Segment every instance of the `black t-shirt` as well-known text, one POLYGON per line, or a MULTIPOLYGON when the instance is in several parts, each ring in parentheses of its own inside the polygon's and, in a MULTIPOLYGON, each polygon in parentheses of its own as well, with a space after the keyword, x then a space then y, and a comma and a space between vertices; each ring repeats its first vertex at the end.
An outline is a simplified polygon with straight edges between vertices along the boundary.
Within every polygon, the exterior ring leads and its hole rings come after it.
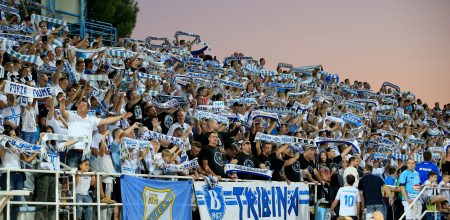
POLYGON ((376 176, 372 174, 366 174, 361 178, 359 182, 358 189, 363 191, 364 199, 366 206, 369 205, 382 205, 383 203, 381 188, 384 184, 384 181, 378 176, 376 176))
POLYGON ((152 131, 153 130, 153 126, 152 121, 154 118, 155 117, 149 117, 143 121, 143 125, 148 128, 148 129, 152 131))
POLYGON ((166 135, 170 127, 174 122, 174 119, 172 115, 165 112, 161 112, 163 113, 158 114, 158 119, 161 123, 160 125, 162 129, 162 133, 166 135))
MULTIPOLYGON (((301 172, 301 165, 299 160, 296 160, 293 164, 284 167, 285 175, 287 179, 293 182, 300 182, 301 180, 302 175, 301 172)), ((293 157, 287 156, 283 158, 285 161, 290 159, 293 157)))
MULTIPOLYGON (((201 163, 203 166, 203 160, 207 160, 210 168, 216 175, 219 175, 223 177, 225 176, 224 172, 223 161, 223 156, 218 147, 204 146, 206 147, 203 147, 200 153, 202 155, 200 156, 202 159, 201 163)), ((204 167, 202 167, 205 171, 204 167)))
POLYGON ((139 102, 132 106, 129 105, 129 102, 127 105, 126 103, 125 110, 128 112, 134 113, 133 114, 129 119, 131 123, 130 123, 131 125, 135 123, 135 122, 139 122, 142 123, 143 116, 142 105, 142 100, 139 101, 139 102))
POLYGON ((446 161, 443 165, 442 163, 442 173, 450 173, 450 162, 446 161))
POLYGON ((340 186, 339 183, 338 174, 339 176, 338 170, 339 172, 339 167, 342 161, 342 159, 341 155, 338 155, 330 161, 329 166, 331 174, 332 173, 330 185, 338 187, 340 186), (336 171, 334 174, 333 171, 336 171))
POLYGON ((301 154, 299 158, 300 164, 301 169, 303 170, 307 169, 310 174, 313 175, 313 171, 315 167, 316 168, 315 162, 313 160, 309 161, 308 161, 305 159, 303 154, 301 154))
MULTIPOLYGON (((198 158, 201 159, 199 158, 200 154, 196 156, 194 156, 191 154, 191 150, 188 150, 186 153, 188 157, 189 160, 193 160, 193 159, 198 158)), ((200 161, 199 162, 200 164, 200 161)))
MULTIPOLYGON (((260 163, 265 164, 266 168, 272 170, 273 172, 272 176, 272 180, 277 181, 281 181, 282 179, 280 173, 282 169, 284 164, 284 160, 276 158, 276 154, 274 152, 267 157, 261 153, 257 158, 260 163)), ((256 179, 264 179, 266 178, 260 177, 254 178, 256 179)))
MULTIPOLYGON (((239 152, 236 157, 236 158, 238 161, 238 163, 236 164, 240 165, 253 168, 259 168, 259 162, 254 155, 250 154, 248 155, 242 152, 239 152)), ((253 179, 253 175, 249 174, 238 173, 238 177, 241 179, 253 179)))

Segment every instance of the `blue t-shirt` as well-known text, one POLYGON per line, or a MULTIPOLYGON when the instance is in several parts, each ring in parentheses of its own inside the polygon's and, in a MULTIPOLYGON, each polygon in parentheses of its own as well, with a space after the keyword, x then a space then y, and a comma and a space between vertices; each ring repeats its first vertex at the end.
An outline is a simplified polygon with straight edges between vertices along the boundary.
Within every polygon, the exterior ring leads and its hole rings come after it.
MULTIPOLYGON (((406 191, 407 194, 409 199, 413 199, 419 194, 420 190, 420 177, 418 172, 416 171, 405 170, 405 171, 401 173, 399 180, 400 185, 405 187, 406 191)), ((402 197, 402 201, 405 201, 405 198, 402 197)))
POLYGON ((113 164, 113 166, 116 172, 119 173, 122 171, 121 168, 121 154, 120 149, 121 151, 121 146, 119 143, 118 145, 115 139, 110 145, 111 157, 113 164))
POLYGON ((442 181, 441 180, 440 171, 437 165, 432 162, 427 161, 423 161, 423 162, 418 163, 415 168, 415 170, 419 173, 420 177, 420 184, 423 184, 428 178, 428 173, 431 171, 437 173, 438 177, 438 182, 442 181))
POLYGON ((391 176, 389 176, 385 178, 385 184, 389 186, 396 186, 396 180, 391 176))

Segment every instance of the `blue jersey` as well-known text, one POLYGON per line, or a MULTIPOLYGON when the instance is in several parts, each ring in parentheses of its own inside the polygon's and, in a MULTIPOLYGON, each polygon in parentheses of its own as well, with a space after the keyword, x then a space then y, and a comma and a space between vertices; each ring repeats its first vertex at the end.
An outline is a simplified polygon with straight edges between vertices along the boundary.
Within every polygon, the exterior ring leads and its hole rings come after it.
MULTIPOLYGON (((409 199, 413 199, 419 194, 421 185, 420 184, 420 177, 418 172, 416 171, 414 171, 406 170, 400 174, 400 176, 399 180, 400 186, 404 186, 409 199)), ((405 197, 402 197, 402 200, 405 201, 405 197)))
POLYGON ((440 171, 437 165, 432 162, 427 161, 423 161, 423 162, 418 163, 415 168, 415 170, 419 173, 420 177, 420 184, 423 184, 428 178, 428 173, 431 171, 437 173, 438 177, 438 182, 442 181, 441 180, 440 171))

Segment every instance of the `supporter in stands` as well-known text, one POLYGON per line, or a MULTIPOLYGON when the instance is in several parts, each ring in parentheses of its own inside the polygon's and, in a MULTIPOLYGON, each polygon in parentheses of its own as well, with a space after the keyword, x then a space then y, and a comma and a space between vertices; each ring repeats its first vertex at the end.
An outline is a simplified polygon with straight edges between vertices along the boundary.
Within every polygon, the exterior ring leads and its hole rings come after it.
POLYGON ((411 219, 420 217, 422 207, 421 204, 421 200, 416 200, 417 204, 412 204, 413 200, 417 197, 420 191, 420 177, 419 173, 415 170, 416 162, 412 159, 407 159, 407 170, 402 172, 399 178, 400 186, 402 194, 402 202, 406 215, 406 219, 411 219))
MULTIPOLYGON (((356 178, 350 174, 346 176, 346 186, 339 189, 336 197, 331 206, 331 210, 334 210, 339 201, 340 205, 339 216, 346 217, 350 217, 355 220, 359 219, 360 213, 360 201, 361 203, 360 195, 357 188, 353 187, 356 178)), ((335 212, 332 212, 332 216, 336 216, 335 212)))
POLYGON ((438 167, 435 163, 432 162, 432 156, 431 152, 427 151, 423 153, 424 161, 421 162, 417 164, 415 168, 418 173, 419 173, 420 177, 421 184, 423 184, 428 178, 428 174, 431 172, 435 173, 437 175, 438 179, 439 183, 441 179, 440 175, 440 171, 438 167))
MULTIPOLYGON (((77 174, 75 178, 76 186, 76 199, 77 203, 93 203, 92 199, 88 193, 90 186, 96 187, 96 176, 82 175, 84 173, 89 171, 89 160, 80 160, 78 164, 78 169, 77 174)), ((93 220, 93 206, 77 206, 77 214, 76 212, 77 219, 82 219, 83 215, 85 220, 93 220)))
POLYGON ((361 208, 362 210, 366 209, 366 219, 370 219, 373 215, 374 212, 378 211, 382 213, 385 219, 387 218, 386 213, 386 209, 385 205, 383 201, 383 194, 387 191, 384 187, 385 183, 384 183, 383 179, 376 175, 372 174, 373 169, 372 165, 366 164, 364 171, 364 176, 360 180, 358 187, 361 197, 361 208))
MULTIPOLYGON (((155 168, 157 161, 161 162, 163 151, 169 164, 181 163, 185 154, 189 160, 198 159, 200 168, 196 171, 190 168, 190 174, 214 175, 219 178, 238 177, 224 174, 224 166, 235 160, 237 156, 255 155, 254 164, 264 164, 273 171, 272 180, 302 181, 326 183, 332 201, 348 174, 353 174, 357 186, 366 164, 372 164, 378 176, 387 177, 382 167, 389 165, 400 171, 404 161, 410 157, 420 162, 422 153, 425 160, 416 167, 422 178, 431 170, 441 175, 432 157, 442 151, 441 168, 444 173, 450 172, 449 136, 450 124, 450 104, 441 107, 437 102, 432 108, 409 92, 402 92, 398 86, 385 82, 378 91, 372 91, 369 83, 345 79, 339 82, 339 76, 325 72, 322 65, 297 67, 282 64, 270 71, 264 58, 257 60, 237 51, 222 62, 206 51, 208 47, 197 34, 177 33, 173 45, 168 38, 160 45, 123 37, 110 44, 121 48, 104 47, 108 42, 98 32, 92 40, 88 36, 68 35, 68 30, 62 21, 27 13, 23 20, 24 26, 18 31, 8 31, 4 24, 2 32, 14 34, 0 40, 4 46, 0 51, 0 106, 3 126, 16 143, 34 144, 33 133, 38 130, 51 132, 46 126, 51 126, 57 135, 86 136, 93 153, 91 167, 103 172, 121 173, 124 167, 121 159, 127 152, 123 143, 124 138, 143 139, 152 143, 142 161, 127 161, 140 168, 132 173, 175 174, 155 168), (48 96, 32 96, 34 102, 29 103, 22 93, 12 90, 24 86, 34 94, 40 89, 50 88, 53 94, 48 96), (159 138, 148 138, 144 134, 146 130, 154 132, 159 138), (37 118, 31 115, 36 107, 40 110, 37 118), (22 139, 12 135, 11 126, 22 139), (245 140, 241 150, 239 142, 245 140), (182 141, 186 147, 179 146, 182 141), (307 144, 301 141, 313 141, 307 144), (106 131, 113 131, 109 136, 106 131), (200 46, 199 50, 191 50, 200 46)), ((60 162, 76 168, 76 162, 82 158, 86 144, 80 142, 66 152, 61 153, 60 162)), ((111 195, 120 203, 120 181, 117 177, 114 185, 111 177, 103 177, 104 186, 99 189, 101 196, 111 195)), ((33 154, 11 142, 0 148, 5 153, 11 148, 16 156, 2 156, 2 167, 8 167, 11 160, 24 153, 33 154)), ((411 170, 402 175, 407 194, 413 189, 403 178, 414 174, 411 170)), ((9 22, 23 22, 16 16, 12 16, 9 22)), ((132 152, 134 158, 143 153, 132 152)), ((394 178, 392 169, 387 172, 394 178)), ((114 214, 117 218, 119 213, 117 208, 114 214)), ((390 178, 389 185, 396 185, 390 178)), ((406 196, 405 203, 412 200, 406 196)), ((56 141, 54 147, 63 142, 56 141)), ((402 209, 401 204, 394 209, 402 209)))

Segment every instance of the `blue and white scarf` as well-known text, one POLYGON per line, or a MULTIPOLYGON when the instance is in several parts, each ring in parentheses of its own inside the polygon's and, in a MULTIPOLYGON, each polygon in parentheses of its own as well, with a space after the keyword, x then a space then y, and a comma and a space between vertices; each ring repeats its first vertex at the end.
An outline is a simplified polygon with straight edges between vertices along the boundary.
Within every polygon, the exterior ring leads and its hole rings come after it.
POLYGON ((247 125, 251 125, 254 119, 255 120, 257 118, 269 118, 269 119, 277 121, 278 125, 279 123, 279 118, 277 113, 273 113, 256 110, 253 110, 249 115, 247 121, 247 125))
POLYGON ((33 98, 40 98, 51 97, 54 90, 50 87, 37 88, 9 81, 6 81, 6 83, 4 87, 4 92, 8 94, 12 94, 22 96, 33 98))
POLYGON ((341 119, 348 123, 352 124, 358 127, 362 125, 363 117, 353 114, 349 113, 346 113, 341 116, 341 119))
POLYGON ((240 89, 244 89, 244 85, 242 84, 243 83, 230 81, 219 79, 218 82, 220 85, 225 86, 234 87, 240 89))
POLYGON ((152 146, 150 141, 142 140, 133 139, 129 138, 124 138, 123 141, 124 147, 127 148, 140 149, 144 148, 148 148, 152 149, 151 145, 152 146))
POLYGON ((271 82, 269 82, 265 84, 267 87, 282 88, 287 89, 292 89, 296 88, 295 84, 285 83, 271 82))
POLYGON ((362 99, 357 98, 350 100, 357 103, 363 103, 367 105, 369 105, 378 106, 379 104, 377 100, 373 99, 362 99))
POLYGON ((293 114, 297 111, 296 110, 295 108, 279 107, 272 107, 260 106, 255 109, 257 110, 265 112, 281 114, 293 114))
POLYGON ((224 59, 224 63, 223 61, 224 64, 228 64, 232 61, 252 61, 253 59, 252 57, 238 56, 233 56, 229 57, 225 57, 224 59))
POLYGON ((81 74, 80 73, 79 78, 82 79, 89 81, 108 81, 109 79, 108 80, 108 75, 106 74, 81 74))
POLYGON ((193 160, 187 161, 184 162, 178 165, 172 164, 165 164, 161 167, 166 171, 175 172, 181 172, 185 170, 192 169, 197 169, 199 166, 198 162, 198 158, 194 158, 193 160))
POLYGON ((218 123, 228 125, 229 123, 229 122, 228 118, 223 116, 208 112, 198 110, 194 112, 194 118, 201 119, 212 119, 217 121, 218 123))
POLYGON ((397 92, 400 92, 400 87, 396 85, 389 82, 384 82, 382 85, 382 87, 390 87, 394 88, 397 92))
MULTIPOLYGON (((6 39, 11 41, 18 42, 33 43, 34 41, 35 40, 31 37, 27 35, 14 34, 8 33, 0 33, 0 38, 4 38, 2 40, 6 39)), ((14 42, 9 42, 9 44, 12 44, 14 42)))
POLYGON ((404 161, 406 161, 408 159, 409 155, 395 153, 393 154, 392 155, 393 159, 404 161))
POLYGON ((200 37, 200 35, 186 32, 181 31, 177 31, 174 36, 176 37, 181 36, 188 36, 197 38, 197 39, 196 43, 200 43, 201 42, 200 37))
POLYGON ((32 22, 36 21, 38 23, 42 21, 46 21, 47 22, 56 24, 60 25, 67 26, 67 21, 63 20, 56 19, 48 17, 35 14, 32 14, 31 17, 32 22))
MULTIPOLYGON (((17 52, 12 49, 11 45, 7 44, 5 44, 6 53, 10 54, 9 55, 25 62, 31 63, 35 64, 39 66, 43 64, 45 64, 44 63, 39 56, 33 55, 25 55, 17 52)), ((4 43, 6 42, 4 41, 3 41, 4 43)))
POLYGON ((240 165, 232 164, 225 164, 224 170, 226 174, 228 174, 234 172, 246 174, 249 174, 264 177, 269 179, 272 178, 272 173, 273 171, 268 169, 264 169, 248 167, 240 165))
POLYGON ((219 113, 225 110, 225 106, 219 106, 203 105, 198 105, 196 109, 201 111, 205 111, 210 112, 219 113))
POLYGON ((5 147, 3 148, 7 148, 9 147, 5 144, 9 143, 11 147, 19 151, 19 152, 38 153, 46 152, 45 151, 45 147, 43 146, 26 143, 25 141, 17 139, 14 139, 8 136, 4 135, 0 135, 0 146, 5 147))
POLYGON ((364 111, 365 109, 365 107, 364 106, 354 102, 350 101, 346 101, 346 103, 345 103, 347 107, 357 109, 355 110, 364 111))
POLYGON ((352 146, 354 151, 358 154, 362 153, 361 152, 358 141, 355 139, 338 139, 328 138, 318 137, 313 140, 317 143, 315 144, 328 143, 338 143, 350 145, 352 146))
POLYGON ((16 25, 5 25, 5 24, 0 26, 0 31, 13 32, 19 32, 24 31, 25 27, 25 25, 24 24, 16 25))
POLYGON ((181 148, 182 152, 181 159, 183 161, 185 161, 187 157, 186 151, 186 147, 183 140, 180 138, 175 137, 155 132, 148 130, 142 136, 143 139, 154 140, 160 140, 158 141, 164 140, 168 141, 171 144, 173 144, 181 148))
POLYGON ((139 72, 137 73, 139 78, 147 79, 151 79, 155 80, 162 81, 161 77, 157 75, 142 73, 143 72, 139 72))

